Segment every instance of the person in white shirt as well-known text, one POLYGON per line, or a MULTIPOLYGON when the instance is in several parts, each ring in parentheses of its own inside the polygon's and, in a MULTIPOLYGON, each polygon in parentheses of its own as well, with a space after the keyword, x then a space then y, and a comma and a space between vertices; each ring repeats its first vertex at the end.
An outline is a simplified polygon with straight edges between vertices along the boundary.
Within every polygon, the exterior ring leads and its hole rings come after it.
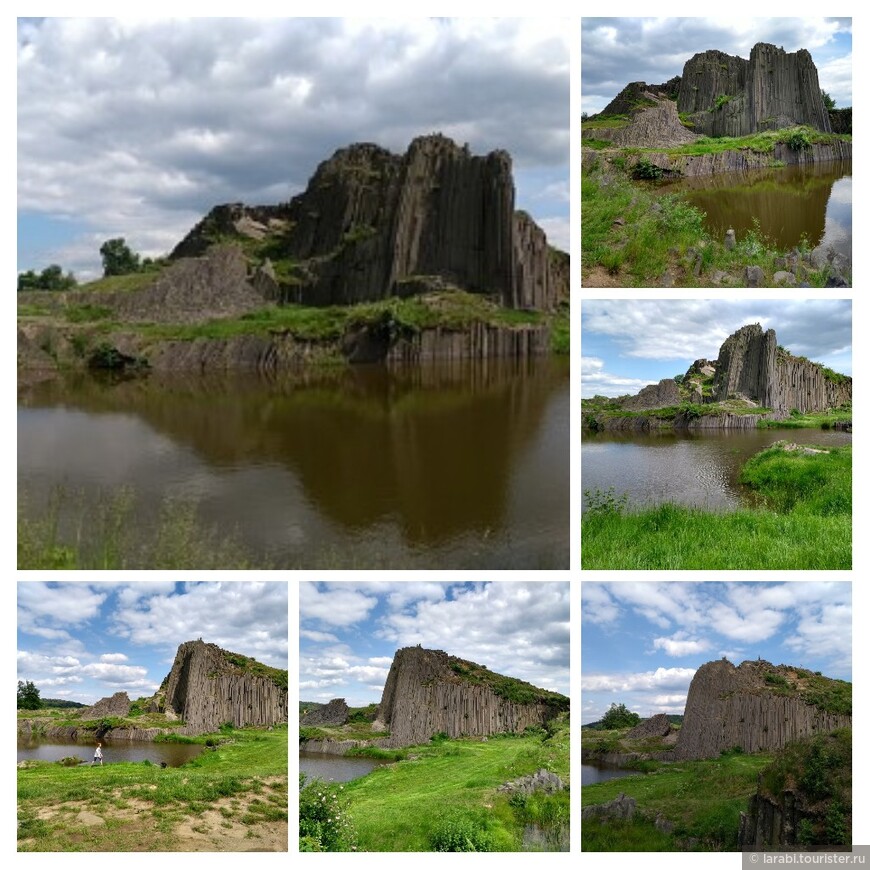
POLYGON ((98 760, 101 766, 103 765, 103 755, 100 742, 98 743, 95 749, 94 753, 94 757, 91 766, 93 766, 98 760))

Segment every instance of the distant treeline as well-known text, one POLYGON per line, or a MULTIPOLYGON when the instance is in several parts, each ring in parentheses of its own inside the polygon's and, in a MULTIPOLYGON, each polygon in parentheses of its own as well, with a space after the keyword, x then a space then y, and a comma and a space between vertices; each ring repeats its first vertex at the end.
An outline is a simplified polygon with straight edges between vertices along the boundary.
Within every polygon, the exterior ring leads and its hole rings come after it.
MULTIPOLYGON (((672 725, 681 725, 683 721, 684 717, 682 714, 675 714, 667 716, 669 721, 672 725)), ((585 729, 600 730, 602 726, 601 719, 592 723, 584 724, 580 726, 585 729)), ((651 717, 646 717, 640 721, 645 721, 645 719, 651 717)))

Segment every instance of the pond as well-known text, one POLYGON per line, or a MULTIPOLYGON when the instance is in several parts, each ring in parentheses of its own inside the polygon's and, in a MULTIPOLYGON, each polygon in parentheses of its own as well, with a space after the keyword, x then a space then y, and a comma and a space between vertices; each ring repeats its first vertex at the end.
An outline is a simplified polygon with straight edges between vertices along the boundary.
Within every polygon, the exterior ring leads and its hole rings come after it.
POLYGON ((23 386, 18 395, 18 479, 22 517, 34 519, 55 511, 61 540, 89 539, 102 514, 110 513, 120 491, 131 504, 121 524, 126 534, 154 539, 161 512, 172 502, 195 506, 197 519, 220 540, 237 542, 254 564, 278 568, 567 568, 569 543, 569 368, 566 360, 546 358, 390 369, 383 366, 355 366, 285 377, 157 377, 112 381, 83 374, 23 386))
POLYGON ((639 771, 631 770, 610 765, 596 765, 585 763, 581 765, 581 786, 590 785, 628 776, 637 776, 641 775, 639 771))
MULTIPOLYGON (((163 763, 171 767, 177 767, 192 759, 202 752, 203 746, 198 744, 159 743, 139 741, 119 741, 114 743, 104 739, 102 743, 104 764, 123 762, 140 762, 148 760, 155 764, 163 763)), ((18 761, 27 760, 39 760, 56 761, 66 757, 76 756, 88 763, 92 762, 95 743, 89 743, 33 740, 25 741, 18 739, 18 761)))
POLYGON ((616 494, 628 493, 628 507, 636 509, 669 502, 691 507, 719 510, 731 510, 755 503, 752 492, 738 482, 740 471, 750 457, 778 440, 786 439, 790 442, 836 446, 851 443, 852 433, 814 429, 777 429, 733 430, 724 429, 695 432, 669 430, 647 433, 621 432, 582 433, 581 480, 584 493, 583 510, 587 507, 587 491, 614 489, 616 494))
POLYGON ((322 779, 326 781, 347 782, 364 776, 376 768, 390 762, 382 760, 362 757, 349 757, 322 753, 299 751, 299 770, 308 776, 322 779))
POLYGON ((714 237, 721 240, 728 228, 734 228, 739 241, 753 226, 753 220, 758 219, 762 233, 774 241, 780 250, 789 250, 799 244, 804 234, 811 246, 832 247, 851 262, 852 242, 852 161, 832 162, 689 178, 662 185, 659 189, 666 193, 679 193, 706 214, 705 225, 714 237))

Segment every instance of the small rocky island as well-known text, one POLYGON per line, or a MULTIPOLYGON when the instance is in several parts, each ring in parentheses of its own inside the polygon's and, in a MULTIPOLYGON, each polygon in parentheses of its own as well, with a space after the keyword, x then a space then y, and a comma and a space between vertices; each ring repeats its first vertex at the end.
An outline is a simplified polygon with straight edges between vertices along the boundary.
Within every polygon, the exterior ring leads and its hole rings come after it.
MULTIPOLYGON (((599 396, 583 401, 583 426, 594 431, 612 430, 697 429, 750 429, 765 420, 785 420, 794 411, 803 414, 819 412, 850 406, 852 401, 852 378, 790 353, 778 344, 774 329, 763 330, 759 323, 741 327, 724 341, 716 360, 698 359, 681 375, 643 388, 638 394, 611 399, 599 396)), ((852 429, 851 422, 836 424, 852 429)))
POLYGON ((267 372, 319 362, 413 362, 434 358, 524 357, 549 352, 553 315, 568 302, 568 256, 548 245, 546 235, 527 213, 516 210, 511 157, 501 149, 480 157, 440 134, 418 137, 401 156, 368 142, 341 148, 319 165, 304 191, 285 204, 259 206, 227 204, 214 207, 155 269, 120 289, 110 280, 63 292, 19 291, 18 368, 88 367, 170 371, 255 370, 267 372))

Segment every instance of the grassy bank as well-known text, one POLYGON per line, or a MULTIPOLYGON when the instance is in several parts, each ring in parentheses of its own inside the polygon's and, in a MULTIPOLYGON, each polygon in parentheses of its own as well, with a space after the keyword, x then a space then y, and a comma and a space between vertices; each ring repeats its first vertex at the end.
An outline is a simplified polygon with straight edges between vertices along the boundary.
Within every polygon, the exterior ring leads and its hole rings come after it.
POLYGON ((686 841, 697 851, 736 851, 741 812, 746 810, 749 798, 757 791, 758 774, 770 764, 772 756, 765 754, 746 755, 731 752, 717 759, 674 763, 662 766, 651 773, 621 778, 582 787, 582 806, 608 802, 623 793, 637 801, 639 813, 630 821, 609 820, 605 823, 592 819, 584 820, 582 826, 582 851, 686 851, 686 841), (656 827, 655 821, 658 816, 672 825, 671 831, 663 823, 656 827))
POLYGON ((230 740, 204 750, 201 755, 181 767, 164 769, 148 763, 122 763, 96 767, 67 767, 51 762, 33 762, 18 771, 18 851, 228 851, 251 850, 284 851, 287 847, 287 728, 278 726, 272 731, 241 729, 221 734, 230 740))
MULTIPOLYGON (((702 212, 675 194, 660 195, 623 177, 592 170, 582 173, 582 270, 585 284, 592 286, 657 286, 667 272, 674 285, 692 287, 711 286, 711 276, 718 272, 731 276, 731 285, 745 286, 743 271, 746 266, 758 266, 763 270, 766 286, 772 286, 773 275, 782 268, 775 260, 786 256, 757 227, 738 239, 735 248, 729 251, 719 240, 714 240, 704 228, 702 212)), ((829 273, 825 270, 807 272, 806 279, 812 286, 824 287, 829 273)), ((809 253, 810 245, 804 242, 801 253, 809 253)))
MULTIPOLYGON (((131 323, 118 320, 111 309, 102 304, 66 303, 64 294, 55 294, 38 303, 28 301, 19 305, 18 317, 34 324, 43 321, 70 329, 73 325, 82 327, 76 333, 83 357, 113 333, 139 336, 144 343, 160 341, 226 340, 242 336, 283 333, 305 342, 337 342, 349 331, 365 326, 387 329, 393 334, 410 336, 426 329, 465 330, 479 324, 495 327, 515 328, 551 324, 553 353, 567 353, 569 345, 568 312, 567 307, 554 314, 502 307, 483 295, 456 290, 447 290, 404 298, 394 298, 348 306, 314 307, 294 304, 272 305, 237 317, 212 319, 201 323, 131 323)), ((94 299, 99 303, 99 290, 93 289, 94 299)))
POLYGON ((582 519, 581 557, 583 569, 851 569, 851 510, 852 500, 851 447, 827 448, 828 452, 809 454, 799 451, 787 451, 774 446, 749 459, 742 472, 741 481, 757 492, 764 506, 719 513, 667 504, 635 512, 627 512, 620 497, 598 498, 582 519))
MULTIPOLYGON (((567 838, 569 815, 569 791, 549 796, 512 796, 496 791, 500 785, 545 767, 569 782, 569 728, 565 718, 550 737, 541 729, 529 729, 525 736, 498 736, 486 740, 434 738, 431 744, 406 749, 406 760, 380 767, 366 776, 344 785, 341 794, 354 829, 353 844, 361 851, 517 851, 521 849, 524 824, 535 822, 550 830, 560 829, 567 838)), ((347 839, 333 848, 349 848, 347 839)))
POLYGON ((793 410, 790 418, 780 421, 760 421, 757 428, 782 429, 817 428, 824 430, 834 429, 834 423, 852 422, 852 411, 850 407, 841 409, 835 409, 824 412, 802 413, 793 410))

